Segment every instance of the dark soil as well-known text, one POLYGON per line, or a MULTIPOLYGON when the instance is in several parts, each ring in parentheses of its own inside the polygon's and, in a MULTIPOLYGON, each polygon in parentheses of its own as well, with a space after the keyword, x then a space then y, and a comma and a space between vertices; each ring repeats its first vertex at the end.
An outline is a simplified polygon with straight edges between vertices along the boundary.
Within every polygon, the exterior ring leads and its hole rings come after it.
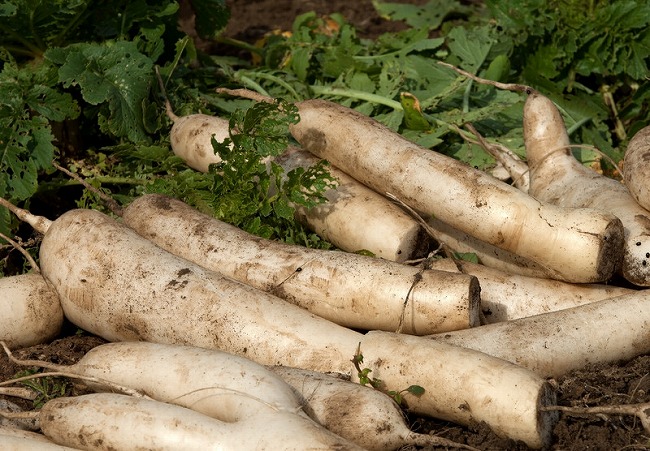
MULTIPOLYGON (((310 11, 323 15, 335 12, 341 13, 356 26, 361 36, 371 38, 385 31, 395 31, 403 27, 399 24, 382 20, 375 12, 370 0, 229 0, 232 16, 227 32, 230 36, 252 42, 271 30, 280 29, 290 29, 293 19, 299 14, 310 11)), ((567 406, 586 407, 650 403, 650 355, 646 355, 627 362, 619 362, 609 365, 590 366, 568 374, 553 383, 558 387, 558 405, 567 406)), ((650 433, 644 429, 639 419, 632 414, 616 415, 593 414, 573 415, 562 413, 555 429, 552 450, 633 450, 650 449, 650 433)), ((451 423, 420 417, 411 417, 412 427, 419 432, 430 433, 484 450, 528 450, 526 446, 497 437, 484 425, 478 424, 471 427, 462 427, 451 423)), ((100 338, 77 333, 75 327, 68 327, 62 338, 51 343, 15 351, 15 356, 26 359, 38 359, 63 364, 72 364, 91 348, 103 342, 100 338)), ((9 379, 22 369, 2 354, 0 360, 0 381, 9 379)), ((24 409, 32 409, 31 402, 0 396, 17 404, 24 409)), ((69 387, 69 393, 76 394, 81 392, 82 388, 76 385, 69 387)), ((425 3, 421 0, 414 0, 409 3, 425 3)))

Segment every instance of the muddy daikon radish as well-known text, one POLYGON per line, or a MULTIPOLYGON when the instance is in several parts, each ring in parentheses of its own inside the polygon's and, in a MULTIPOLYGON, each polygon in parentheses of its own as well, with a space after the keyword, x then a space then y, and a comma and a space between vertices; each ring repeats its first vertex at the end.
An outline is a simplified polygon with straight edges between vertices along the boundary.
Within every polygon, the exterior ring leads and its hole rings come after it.
POLYGON ((548 411, 539 411, 540 407, 555 403, 555 393, 546 380, 521 367, 500 359, 495 359, 485 354, 473 354, 472 350, 448 345, 442 348, 434 345, 447 344, 430 339, 433 346, 423 345, 423 337, 403 336, 377 331, 366 333, 361 342, 360 351, 364 358, 363 366, 372 370, 370 376, 385 381, 389 389, 400 390, 415 384, 427 389, 424 395, 418 397, 405 393, 404 398, 411 410, 417 412, 432 412, 434 417, 462 423, 487 421, 496 434, 525 441, 530 447, 541 448, 549 445, 557 415, 548 411), (395 358, 406 345, 410 350, 407 358, 395 358), (455 407, 455 409, 438 410, 442 405, 455 407), (438 369, 443 367, 448 368, 444 375, 438 369))
MULTIPOLYGON (((297 218, 320 236, 334 244, 337 248, 351 252, 366 250, 378 257, 393 261, 402 262, 425 255, 430 240, 420 225, 396 205, 374 191, 363 185, 334 166, 330 166, 329 171, 338 181, 337 187, 324 192, 328 202, 309 209, 296 205, 297 218)), ((287 172, 298 167, 307 168, 321 161, 312 154, 297 147, 291 147, 276 160, 287 172)))
POLYGON ((431 268, 441 270, 452 271, 456 270, 477 277, 481 287, 481 307, 485 323, 492 323, 511 320, 564 309, 597 301, 635 292, 633 289, 603 284, 572 284, 551 279, 524 276, 512 274, 482 265, 460 260, 444 259, 438 259, 431 262, 431 268))
POLYGON ((294 422, 304 420, 296 415, 273 414, 267 413, 255 415, 234 423, 225 423, 190 409, 158 401, 110 393, 91 394, 50 400, 42 408, 39 419, 43 433, 58 444, 85 449, 118 450, 123 451, 151 449, 158 450, 296 450, 348 450, 361 451, 361 448, 312 422, 312 430, 309 434, 303 429, 296 430, 294 422))
POLYGON ((38 273, 26 274, 0 278, 0 340, 5 341, 10 348, 26 347, 47 342, 57 336, 61 329, 64 318, 63 311, 57 294, 53 287, 38 273))
POLYGON ((650 212, 641 207, 623 184, 600 174, 583 165, 572 154, 568 135, 560 112, 550 99, 538 93, 531 93, 526 101, 524 108, 524 137, 527 157, 530 168, 530 183, 529 194, 542 201, 565 207, 580 208, 596 208, 619 217, 624 227, 624 239, 621 271, 623 276, 632 283, 641 286, 650 286, 650 212))
POLYGON ((479 287, 474 277, 443 271, 425 271, 390 261, 342 252, 317 250, 265 240, 203 214, 180 201, 159 195, 145 195, 133 201, 124 211, 124 221, 129 226, 164 249, 198 264, 280 297, 341 325, 368 330, 376 329, 414 334, 426 334, 433 330, 441 331, 472 327, 479 324, 479 287), (184 239, 178 240, 178 230, 184 230, 184 239))
POLYGON ((633 136, 627 147, 624 159, 624 178, 626 186, 638 204, 647 210, 650 210, 650 125, 646 125, 633 136))
POLYGON ((465 331, 452 332, 429 336, 436 341, 471 348, 510 361, 546 377, 556 377, 591 363, 609 363, 633 358, 650 352, 650 290, 641 290, 633 293, 567 309, 501 323, 490 324, 465 331))
POLYGON ((432 435, 415 433, 409 429, 402 411, 395 401, 387 395, 371 387, 358 384, 334 375, 283 366, 270 367, 270 369, 288 383, 301 395, 306 411, 316 420, 328 429, 368 450, 384 451, 402 449, 408 445, 419 446, 445 446, 455 448, 472 448, 432 435))
MULTIPOLYGON (((97 379, 143 392, 153 399, 189 408, 225 422, 236 422, 263 411, 274 412, 281 411, 296 414, 301 412, 300 400, 290 386, 282 379, 268 369, 248 359, 218 350, 179 345, 142 342, 117 342, 99 345, 88 352, 75 364, 68 366, 43 364, 48 369, 97 379)), ((97 382, 84 381, 87 385, 98 392, 112 388, 97 382)))

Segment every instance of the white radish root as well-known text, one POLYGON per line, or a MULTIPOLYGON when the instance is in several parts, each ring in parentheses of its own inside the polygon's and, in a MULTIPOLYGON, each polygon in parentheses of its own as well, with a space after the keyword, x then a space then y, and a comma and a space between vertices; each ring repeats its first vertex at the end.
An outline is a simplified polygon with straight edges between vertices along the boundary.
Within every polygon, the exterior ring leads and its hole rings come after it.
MULTIPOLYGON (((360 351, 364 358, 363 365, 371 370, 370 376, 381 380, 398 390, 415 384, 424 387, 426 391, 420 398, 405 392, 403 398, 412 412, 428 412, 432 416, 464 424, 485 421, 496 434, 525 442, 529 447, 542 448, 550 444, 557 415, 549 415, 549 411, 540 411, 541 407, 555 403, 555 393, 547 381, 521 366, 468 349, 449 345, 445 347, 433 346, 447 343, 411 336, 399 335, 378 331, 371 331, 364 336, 360 346, 360 351), (403 349, 409 349, 407 360, 403 356, 403 349), (449 406, 442 411, 441 406, 449 406), (439 370, 444 367, 444 373, 439 370)), ((477 330, 489 326, 480 326, 477 330)))
POLYGON ((74 324, 109 341, 145 341, 186 344, 224 350, 266 364, 285 364, 329 370, 346 371, 349 352, 359 340, 360 334, 333 324, 279 298, 200 267, 169 253, 107 216, 93 210, 71 210, 52 223, 42 242, 40 250, 42 273, 57 289, 66 317, 74 324), (72 253, 69 242, 77 243, 72 253))
POLYGON ((69 450, 76 449, 58 445, 53 442, 43 435, 35 432, 3 426, 0 426, 0 444, 3 451, 25 451, 32 450, 36 451, 43 450, 47 451, 51 450, 56 451, 69 450))
POLYGON ((443 446, 468 449, 474 448, 432 435, 414 433, 409 429, 401 409, 390 397, 376 389, 354 383, 337 376, 296 368, 277 366, 269 368, 293 387, 301 395, 307 412, 317 421, 328 429, 368 450, 379 451, 400 449, 408 445, 419 446, 443 446))
POLYGON ((296 430, 293 420, 304 420, 294 415, 285 416, 261 414, 236 423, 225 423, 187 408, 161 402, 108 393, 97 393, 68 398, 58 398, 48 401, 42 408, 39 418, 43 433, 57 443, 82 449, 110 450, 117 449, 125 451, 146 449, 169 450, 189 449, 204 450, 239 450, 244 449, 269 450, 357 450, 361 449, 312 422, 313 428, 311 435, 301 429, 296 430))
POLYGON ((4 435, 0 433, 0 442, 3 451, 55 451, 74 450, 79 449, 59 445, 47 439, 43 440, 37 438, 27 437, 21 437, 10 435, 4 435))
POLYGON ((440 331, 471 327, 479 324, 479 288, 475 278, 442 271, 424 271, 394 262, 349 253, 317 250, 265 240, 203 214, 180 201, 159 195, 144 195, 132 202, 124 211, 124 222, 140 234, 170 252, 247 284, 276 295, 321 316, 344 326, 368 330, 375 329, 425 335, 433 330, 440 331), (178 241, 178 230, 184 230, 185 239, 178 241))
POLYGON ((460 260, 442 259, 437 259, 430 262, 431 269, 451 271, 456 270, 477 277, 481 288, 481 307, 484 321, 488 324, 516 319, 569 308, 635 292, 633 289, 602 284, 572 284, 551 279, 543 279, 512 274, 482 265, 460 260))
MULTIPOLYGON (((142 342, 118 342, 100 345, 92 349, 73 365, 65 366, 42 362, 41 366, 53 370, 79 376, 84 384, 96 391, 111 391, 115 385, 135 390, 157 400, 186 407, 225 422, 237 422, 262 412, 284 412, 304 415, 301 411, 301 402, 291 387, 282 379, 266 368, 248 359, 221 351, 188 346, 142 342), (107 381, 113 385, 108 386, 102 382, 107 381)), ((24 364, 37 365, 36 361, 29 361, 24 364)))
POLYGON ((464 331, 457 331, 429 336, 436 341, 478 350, 487 354, 504 359, 531 370, 544 377, 558 377, 570 371, 592 363, 609 363, 633 358, 650 352, 650 291, 642 290, 637 292, 576 307, 506 322, 491 324, 464 331))
MULTIPOLYGON (((350 252, 367 250, 377 257, 393 261, 402 262, 424 255, 430 241, 418 223, 398 207, 379 194, 363 185, 334 166, 329 166, 329 173, 337 179, 337 187, 324 192, 327 202, 309 209, 295 204, 297 217, 300 221, 320 236, 332 243, 338 248, 350 252)), ((276 160, 287 172, 298 167, 306 168, 316 164, 321 160, 307 151, 292 146, 276 160)))
POLYGON ((529 193, 540 200, 564 207, 579 208, 596 208, 620 218, 624 227, 624 243, 620 246, 623 251, 621 273, 630 282, 639 286, 650 286, 650 212, 640 207, 624 185, 617 181, 597 173, 583 165, 571 153, 569 138, 560 112, 550 99, 538 93, 531 93, 526 101, 524 108, 524 138, 528 162, 531 170, 529 193))
POLYGON ((523 257, 548 270, 553 276, 565 281, 586 283, 608 280, 614 272, 621 253, 622 225, 614 215, 588 209, 566 209, 542 203, 514 188, 452 158, 418 146, 375 121, 353 110, 323 100, 310 100, 298 103, 300 122, 291 126, 292 134, 304 148, 325 159, 368 186, 380 192, 391 192, 415 210, 431 215, 485 242, 523 257))
POLYGON ((0 340, 4 341, 12 348, 26 347, 50 341, 59 334, 64 320, 63 310, 56 292, 46 281, 41 274, 32 273, 0 278, 0 340))
POLYGON ((447 224, 432 216, 425 222, 435 235, 436 239, 455 252, 462 253, 474 253, 482 265, 511 274, 547 279, 547 278, 564 281, 565 277, 558 271, 550 267, 544 267, 529 259, 505 250, 480 240, 466 232, 462 231, 447 224))
POLYGON ((629 142, 624 158, 624 178, 625 184, 637 203, 647 210, 650 210, 650 126, 646 126, 637 132, 629 142))

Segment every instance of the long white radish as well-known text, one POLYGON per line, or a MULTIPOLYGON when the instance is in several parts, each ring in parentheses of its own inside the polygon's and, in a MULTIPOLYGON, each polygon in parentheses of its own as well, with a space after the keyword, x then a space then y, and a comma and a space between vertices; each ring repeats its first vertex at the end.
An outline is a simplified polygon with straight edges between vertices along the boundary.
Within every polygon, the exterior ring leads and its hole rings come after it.
POLYGON ((445 333, 430 336, 433 340, 474 349, 510 361, 544 376, 560 376, 571 370, 592 363, 610 363, 650 353, 650 291, 642 290, 633 293, 567 309, 515 320, 481 326, 470 330, 445 333))
POLYGON ((90 210, 73 210, 65 213, 52 223, 43 239, 40 250, 42 273, 56 288, 67 318, 78 326, 110 341, 129 341, 138 340, 165 343, 178 343, 225 350, 265 364, 284 364, 303 365, 330 370, 333 364, 339 372, 348 370, 349 352, 359 340, 360 334, 331 323, 277 297, 238 282, 170 254, 124 225, 98 212, 90 210), (73 253, 68 243, 75 241, 73 253))
MULTIPOLYGON (((141 342, 118 342, 99 345, 88 352, 74 365, 67 366, 42 363, 45 368, 80 376, 85 384, 96 391, 111 390, 111 386, 97 381, 105 381, 145 393, 153 399, 186 407, 225 422, 237 422, 262 412, 272 413, 278 411, 296 414, 301 414, 301 400, 286 382, 268 369, 248 359, 218 350, 190 346, 141 342)), ((32 366, 38 362, 28 361, 32 366)))
POLYGON ((537 263, 527 258, 505 250, 480 240, 468 233, 455 228, 431 216, 426 222, 428 226, 435 234, 436 240, 442 243, 451 250, 458 253, 472 253, 476 255, 480 263, 488 267, 509 273, 531 277, 548 278, 559 280, 564 280, 563 275, 553 268, 541 266, 537 263))
POLYGON ((650 213, 638 205, 626 187, 617 181, 597 173, 580 163, 573 155, 570 149, 570 141, 560 112, 551 100, 538 93, 530 93, 524 107, 524 138, 527 157, 531 171, 529 194, 543 201, 564 207, 581 208, 596 208, 616 216, 621 220, 624 227, 623 255, 621 269, 622 275, 631 283, 641 286, 650 286, 650 213))
POLYGON ((333 375, 296 368, 278 366, 269 368, 295 389, 301 395, 306 411, 317 421, 328 429, 368 450, 377 451, 402 449, 408 445, 425 447, 430 446, 443 446, 470 449, 474 448, 431 435, 415 433, 409 429, 401 409, 389 396, 375 389, 355 383, 333 375))
POLYGON ((506 321, 569 308, 635 292, 633 289, 603 284, 572 284, 551 279, 545 279, 512 274, 482 265, 460 260, 444 259, 437 259, 430 262, 430 267, 434 269, 450 271, 456 270, 477 277, 481 288, 481 307, 485 324, 506 321))
POLYGON ((380 192, 390 192, 416 210, 435 217, 485 242, 526 258, 569 282, 595 282, 610 279, 620 259, 623 230, 620 221, 613 215, 589 209, 567 209, 545 204, 486 174, 452 158, 416 145, 376 121, 353 110, 323 100, 309 100, 298 103, 300 122, 291 126, 292 134, 304 148, 325 159, 368 186, 380 192))
POLYGON ((485 354, 474 354, 473 350, 450 345, 439 347, 443 343, 421 337, 399 335, 378 331, 371 331, 364 336, 360 346, 360 351, 364 358, 363 365, 371 369, 370 375, 387 383, 393 389, 403 389, 415 384, 426 388, 425 395, 418 397, 404 392, 404 398, 410 410, 416 412, 426 412, 435 417, 465 424, 486 421, 496 434, 524 441, 529 447, 544 448, 550 444, 557 415, 539 411, 541 407, 555 402, 555 393, 546 380, 532 375, 529 370, 501 359, 495 359, 485 354), (410 349, 407 358, 396 358, 406 346, 410 349), (457 408, 440 410, 440 406, 454 406, 457 408), (444 374, 439 371, 444 367, 444 374))
POLYGON ((308 434, 302 428, 297 431, 292 420, 303 420, 295 415, 286 416, 262 414, 234 423, 225 423, 190 409, 157 401, 109 393, 98 393, 66 398, 58 398, 48 401, 41 410, 39 417, 42 432, 57 443, 82 449, 134 451, 146 449, 165 450, 296 450, 362 450, 350 442, 341 438, 312 422, 312 433, 308 434))
POLYGON ((479 324, 480 297, 478 284, 472 276, 462 276, 444 271, 425 271, 390 261, 342 252, 316 250, 262 239, 201 213, 180 201, 159 195, 144 195, 133 201, 123 212, 124 222, 143 236, 165 249, 188 260, 280 297, 341 325, 367 330, 374 329, 420 334, 471 327, 479 324), (178 230, 184 230, 184 240, 178 240, 178 230))
POLYGON ((624 157, 624 178, 625 184, 637 203, 647 210, 650 210, 650 125, 647 125, 636 133, 629 142, 624 157))
POLYGON ((5 341, 9 347, 14 348, 26 347, 47 342, 59 334, 64 320, 63 310, 56 292, 46 281, 41 274, 34 273, 0 278, 0 340, 5 341))
POLYGON ((47 439, 43 440, 31 437, 20 437, 12 435, 5 435, 0 432, 0 444, 3 451, 69 451, 79 449, 59 445, 47 439))
MULTIPOLYGON (((537 447, 548 445, 547 428, 554 413, 539 410, 540 402, 554 403, 545 379, 516 365, 473 351, 414 336, 374 332, 363 335, 315 316, 298 307, 174 256, 105 215, 91 210, 74 210, 66 213, 50 224, 41 244, 41 270, 58 291, 66 316, 79 327, 112 341, 138 340, 184 344, 217 349, 247 357, 261 364, 293 366, 324 372, 350 373, 351 359, 361 342, 361 349, 371 348, 372 362, 368 367, 392 389, 417 384, 427 389, 421 397, 407 400, 413 412, 453 419, 464 424, 474 421, 483 421, 501 434, 537 447), (522 389, 513 393, 499 389, 504 382, 522 389), (456 387, 450 392, 446 386, 456 387)), ((42 220, 14 207, 14 211, 32 224, 39 224, 42 220)))
MULTIPOLYGON (((410 260, 425 254, 430 240, 417 222, 396 205, 351 177, 334 166, 329 166, 329 173, 337 179, 337 187, 324 192, 327 202, 309 209, 296 205, 296 215, 301 222, 340 249, 350 252, 367 250, 377 257, 399 262, 410 260)), ((316 164, 321 160, 312 154, 292 145, 276 160, 287 172, 299 167, 307 168, 316 164)))
POLYGON ((47 451, 59 451, 76 449, 57 445, 42 434, 22 429, 18 429, 5 426, 0 426, 0 444, 3 451, 27 451, 31 450, 38 451, 42 450, 47 451))
POLYGON ((219 155, 215 153, 212 141, 222 142, 229 137, 229 122, 224 118, 202 114, 194 114, 180 117, 175 115, 170 104, 166 102, 167 115, 173 123, 170 133, 170 140, 172 151, 190 167, 201 172, 208 172, 210 165, 218 163, 222 161, 219 155))

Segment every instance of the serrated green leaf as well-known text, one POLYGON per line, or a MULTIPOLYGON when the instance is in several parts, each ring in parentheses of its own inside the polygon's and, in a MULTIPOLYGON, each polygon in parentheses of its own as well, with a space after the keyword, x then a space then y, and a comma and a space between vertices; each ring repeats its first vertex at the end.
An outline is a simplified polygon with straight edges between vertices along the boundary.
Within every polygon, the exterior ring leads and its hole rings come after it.
POLYGON ((414 28, 422 28, 430 30, 438 29, 443 22, 446 16, 453 12, 460 12, 465 10, 457 0, 431 0, 427 3, 421 6, 412 4, 383 2, 373 0, 373 5, 379 14, 384 18, 397 21, 402 19, 409 25, 414 28))
POLYGON ((134 142, 147 141, 148 135, 144 126, 142 103, 149 94, 153 63, 148 57, 139 52, 135 42, 119 41, 114 43, 109 42, 100 44, 78 44, 70 46, 63 51, 57 50, 47 52, 45 56, 59 62, 64 56, 64 62, 59 69, 59 80, 65 87, 78 86, 85 101, 92 105, 102 105, 98 121, 102 130, 119 138, 125 137, 134 142))
POLYGON ((79 108, 72 98, 69 93, 64 93, 44 85, 34 85, 29 91, 25 100, 27 106, 49 120, 59 122, 69 119, 75 119, 79 113, 79 108))
POLYGON ((230 17, 230 12, 226 5, 225 0, 193 0, 191 4, 196 17, 195 21, 196 30, 199 36, 205 39, 209 39, 216 38, 223 30, 227 24, 230 17))
POLYGON ((454 27, 447 35, 447 45, 454 56, 459 58, 461 67, 471 72, 475 73, 483 63, 488 55, 494 41, 487 27, 483 27, 472 29, 468 29, 461 27, 454 27))

